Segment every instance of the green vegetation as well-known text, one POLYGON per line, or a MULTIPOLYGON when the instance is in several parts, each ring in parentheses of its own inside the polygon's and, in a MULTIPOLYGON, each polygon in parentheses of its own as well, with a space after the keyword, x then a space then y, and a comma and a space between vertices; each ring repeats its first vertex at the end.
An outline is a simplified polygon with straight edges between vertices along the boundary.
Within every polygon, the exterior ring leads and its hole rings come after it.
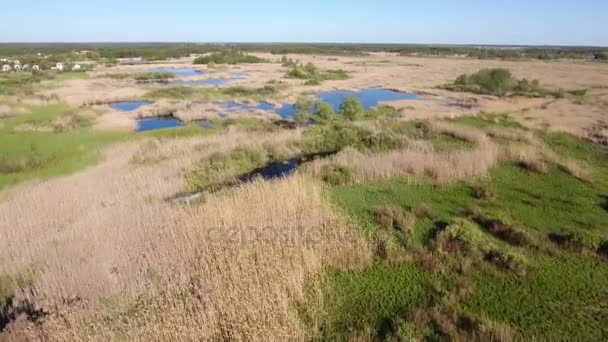
POLYGON ((195 88, 183 86, 162 88, 149 91, 144 97, 148 99, 168 98, 173 99, 187 99, 206 102, 232 100, 242 98, 252 99, 261 101, 266 100, 270 97, 277 96, 282 88, 280 85, 266 85, 259 88, 254 88, 238 86, 218 88, 195 88))
POLYGON ((454 91, 494 95, 498 96, 513 95, 542 96, 545 91, 541 88, 537 80, 529 81, 527 79, 519 80, 515 80, 509 70, 497 68, 495 69, 483 69, 473 74, 469 75, 464 74, 459 76, 453 84, 444 86, 443 88, 454 91))
POLYGON ((31 95, 44 87, 49 87, 55 81, 87 77, 84 72, 70 72, 60 73, 52 71, 44 71, 40 72, 0 73, 0 95, 31 95))
POLYGON ((92 117, 82 115, 72 109, 62 105, 52 105, 33 108, 30 113, 4 119, 0 125, 0 189, 26 180, 37 179, 43 179, 71 172, 84 168, 97 160, 101 148, 111 142, 124 138, 125 134, 117 133, 108 133, 95 131, 87 127, 92 117))
POLYGON ((264 59, 251 55, 246 54, 242 52, 234 50, 225 50, 227 51, 216 52, 206 56, 202 56, 195 59, 194 64, 230 64, 253 63, 263 63, 266 61, 264 59))
POLYGON ((321 282, 325 289, 323 302, 327 305, 323 308, 323 313, 316 319, 320 320, 316 338, 327 340, 347 340, 350 332, 363 331, 370 328, 379 337, 388 335, 392 322, 401 319, 405 318, 430 297, 430 281, 432 276, 424 272, 412 263, 407 262, 394 266, 378 263, 363 271, 351 271, 331 270, 326 273, 321 282))
MULTIPOLYGON (((608 265, 605 257, 608 244, 608 213, 605 196, 608 191, 608 152, 567 134, 533 132, 561 157, 584 161, 592 171, 589 183, 579 180, 556 165, 549 165, 545 174, 532 173, 510 162, 494 168, 486 178, 440 185, 425 177, 406 180, 397 178, 354 185, 342 177, 338 165, 328 164, 319 177, 329 185, 329 196, 343 211, 354 219, 376 247, 376 261, 373 266, 355 271, 327 270, 320 279, 325 313, 314 313, 316 332, 323 338, 349 339, 358 336, 370 336, 376 339, 482 339, 603 340, 608 334, 608 329, 604 323, 608 313, 605 304, 607 299, 608 265)), ((505 116, 482 115, 453 120, 461 124, 483 129, 495 127, 524 129, 505 116)), ((455 140, 436 142, 437 136, 426 131, 423 125, 415 124, 391 129, 429 140, 444 147, 440 150, 450 151, 455 140)), ((305 130, 304 140, 316 130, 328 130, 334 123, 305 130)), ((469 143, 460 142, 462 149, 472 148, 469 143)), ((332 137, 336 133, 324 132, 323 136, 332 137)), ((515 144, 506 140, 499 140, 503 144, 515 144)))
POLYGON ((173 78, 174 78, 174 75, 170 73, 141 73, 143 74, 138 74, 134 77, 138 84, 139 83, 166 83, 173 78))
POLYGON ((236 184, 244 176, 271 163, 283 162, 300 154, 299 145, 295 142, 291 142, 280 146, 271 145, 257 146, 248 146, 238 147, 226 153, 222 153, 216 152, 201 160, 196 167, 187 177, 187 191, 217 191, 224 187, 236 184))
POLYGON ((462 74, 453 83, 439 87, 448 90, 458 92, 466 92, 489 95, 502 96, 518 96, 537 97, 552 96, 556 98, 570 97, 576 103, 582 103, 587 92, 587 89, 581 89, 566 91, 562 89, 548 89, 541 86, 538 80, 531 80, 525 79, 518 80, 514 78, 509 70, 500 68, 484 69, 470 75, 462 74))
POLYGON ((272 44, 195 44, 173 43, 65 43, 61 44, 51 43, 2 43, 0 47, 0 56, 28 56, 33 59, 40 53, 51 56, 48 58, 52 64, 58 61, 75 60, 115 60, 119 58, 142 58, 149 61, 185 57, 191 54, 201 54, 222 51, 267 52, 278 55, 294 54, 339 55, 362 55, 368 52, 386 52, 399 53, 403 55, 450 56, 464 56, 481 59, 584 59, 593 60, 595 56, 606 54, 605 50, 589 47, 524 47, 516 48, 457 46, 411 45, 403 44, 312 44, 294 43, 272 44))
POLYGON ((349 77, 348 73, 341 69, 333 70, 331 69, 327 70, 323 70, 317 67, 313 63, 309 63, 305 66, 297 65, 294 66, 287 72, 286 77, 289 78, 307 80, 306 85, 317 85, 326 80, 341 80, 348 79, 349 77))

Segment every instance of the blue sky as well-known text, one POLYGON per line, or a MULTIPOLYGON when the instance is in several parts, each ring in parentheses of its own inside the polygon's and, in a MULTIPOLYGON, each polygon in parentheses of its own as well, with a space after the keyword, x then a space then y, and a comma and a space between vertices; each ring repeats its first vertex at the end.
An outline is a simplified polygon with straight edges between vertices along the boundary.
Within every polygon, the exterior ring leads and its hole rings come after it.
POLYGON ((483 44, 586 45, 608 46, 608 0, 580 0, 576 1, 554 0, 464 0, 456 1, 422 0, 418 1, 398 0, 372 0, 368 1, 322 0, 216 0, 212 1, 178 0, 169 1, 149 0, 106 0, 102 1, 62 0, 0 0, 0 42, 45 42, 144 41, 235 42, 329 42, 483 44))

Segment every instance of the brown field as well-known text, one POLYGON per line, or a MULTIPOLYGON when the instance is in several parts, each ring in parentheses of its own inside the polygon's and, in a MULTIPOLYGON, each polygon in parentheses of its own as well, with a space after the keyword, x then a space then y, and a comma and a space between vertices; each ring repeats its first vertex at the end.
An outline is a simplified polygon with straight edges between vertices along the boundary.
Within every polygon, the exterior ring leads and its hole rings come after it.
MULTIPOLYGON (((312 94, 323 91, 348 89, 352 90, 379 87, 421 94, 421 100, 395 102, 390 104, 402 109, 405 119, 422 119, 475 114, 479 112, 508 112, 524 124, 532 127, 553 129, 583 136, 603 119, 608 109, 608 70, 606 64, 572 60, 538 61, 493 61, 451 57, 407 57, 381 53, 360 57, 336 57, 301 55, 286 55, 303 63, 311 62, 324 69, 345 69, 352 77, 346 80, 324 81, 320 86, 304 86, 302 80, 284 79, 285 70, 278 61, 280 56, 258 53, 257 56, 278 62, 249 65, 240 65, 208 70, 205 66, 191 65, 194 57, 148 65, 135 65, 96 69, 93 78, 68 81, 64 87, 47 91, 46 95, 56 96, 63 101, 75 105, 138 99, 154 85, 137 85, 128 80, 115 80, 103 77, 108 74, 140 72, 150 68, 192 68, 209 72, 205 75, 188 79, 229 78, 232 73, 245 72, 248 76, 242 80, 236 80, 230 85, 260 87, 273 80, 285 81, 289 86, 278 99, 270 102, 294 102, 298 95, 312 94), (437 89, 436 86, 452 82, 458 75, 492 67, 509 68, 517 78, 538 79, 544 87, 569 90, 588 89, 589 96, 585 103, 576 104, 566 100, 515 98, 498 99, 494 97, 449 92, 437 89)), ((170 110, 187 119, 208 118, 218 114, 213 106, 177 101, 162 102, 153 107, 132 115, 147 116, 170 110), (193 110, 192 105, 199 106, 199 110, 193 110)), ((268 118, 275 118, 274 114, 267 113, 268 118)))

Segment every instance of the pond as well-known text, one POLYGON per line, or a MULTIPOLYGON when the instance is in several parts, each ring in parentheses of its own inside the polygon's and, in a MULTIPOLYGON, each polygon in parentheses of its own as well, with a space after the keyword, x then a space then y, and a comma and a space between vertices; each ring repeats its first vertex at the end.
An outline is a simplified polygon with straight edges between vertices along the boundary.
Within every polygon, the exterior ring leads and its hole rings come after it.
POLYGON ((203 71, 191 69, 185 69, 163 68, 157 68, 155 69, 149 69, 145 71, 148 73, 167 73, 171 74, 176 77, 191 77, 204 75, 206 73, 203 71))
MULTIPOLYGON (((339 111, 341 105, 346 98, 354 97, 360 100, 363 108, 367 110, 377 106, 383 102, 387 102, 403 100, 413 100, 417 98, 416 94, 406 93, 377 88, 372 88, 356 92, 352 91, 336 91, 320 93, 316 97, 316 99, 329 103, 333 108, 335 112, 339 111)), ((283 119, 291 119, 295 116, 297 111, 295 105, 291 104, 286 104, 276 107, 268 103, 262 102, 256 105, 245 104, 241 104, 233 102, 228 102, 222 105, 222 106, 229 110, 252 111, 258 109, 273 112, 277 114, 283 119)))
POLYGON ((364 109, 368 110, 369 109, 378 106, 381 102, 385 102, 405 100, 413 100, 417 98, 416 94, 399 92, 380 88, 372 88, 354 92, 352 91, 339 91, 325 92, 317 95, 317 99, 326 102, 332 106, 335 112, 339 111, 340 107, 344 100, 350 97, 357 98, 361 103, 364 109))
POLYGON ((277 109, 273 105, 266 102, 260 102, 256 104, 239 103, 232 101, 217 103, 219 108, 230 112, 235 111, 252 111, 259 110, 270 111, 274 111, 277 109))
POLYGON ((269 180, 287 177, 295 172, 298 168, 302 161, 303 160, 298 158, 294 158, 282 163, 277 163, 271 164, 265 167, 255 171, 248 175, 244 176, 241 180, 248 183, 254 181, 259 178, 261 178, 265 180, 269 180))
POLYGON ((144 118, 138 120, 137 125, 136 132, 144 132, 162 129, 181 127, 185 124, 178 119, 171 115, 167 115, 165 116, 160 116, 144 118))
POLYGON ((144 107, 152 104, 152 102, 144 101, 125 101, 123 102, 115 102, 110 104, 110 107, 115 110, 125 112, 129 112, 134 111, 142 107, 144 107))

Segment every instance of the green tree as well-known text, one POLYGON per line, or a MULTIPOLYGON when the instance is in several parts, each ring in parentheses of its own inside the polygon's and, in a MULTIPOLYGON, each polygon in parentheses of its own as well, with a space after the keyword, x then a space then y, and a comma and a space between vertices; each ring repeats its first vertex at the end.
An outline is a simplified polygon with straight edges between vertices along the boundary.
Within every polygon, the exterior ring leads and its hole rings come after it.
POLYGON ((343 103, 341 104, 340 109, 340 113, 344 119, 352 121, 356 120, 364 115, 365 111, 363 107, 358 99, 353 97, 348 97, 350 98, 345 99, 343 103))
POLYGON ((314 106, 315 108, 315 119, 318 121, 322 122, 326 122, 333 121, 335 118, 335 114, 333 109, 332 106, 325 102, 321 101, 317 101, 314 106))

